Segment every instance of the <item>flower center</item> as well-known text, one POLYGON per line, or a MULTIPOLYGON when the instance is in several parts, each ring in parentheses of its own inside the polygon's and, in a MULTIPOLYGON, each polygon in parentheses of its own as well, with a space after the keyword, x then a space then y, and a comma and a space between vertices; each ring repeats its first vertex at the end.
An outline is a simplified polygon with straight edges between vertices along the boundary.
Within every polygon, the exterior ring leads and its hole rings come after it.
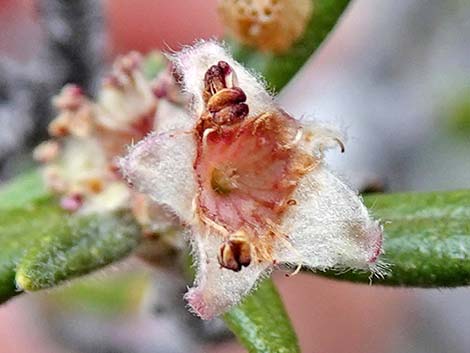
POLYGON ((212 171, 211 178, 211 187, 217 194, 222 195, 226 195, 230 194, 233 190, 237 189, 237 185, 236 181, 237 177, 237 173, 235 168, 225 167, 218 167, 220 168, 215 167, 212 171))
POLYGON ((204 79, 205 86, 204 97, 206 108, 200 117, 196 127, 195 136, 198 148, 194 166, 197 180, 200 186, 197 199, 198 212, 203 224, 218 226, 223 238, 218 258, 220 265, 230 270, 237 271, 253 262, 265 260, 271 261, 272 243, 273 237, 282 236, 277 230, 285 210, 295 204, 292 195, 299 180, 316 162, 313 157, 298 148, 295 141, 299 130, 298 122, 285 113, 276 109, 249 118, 245 92, 240 88, 229 84, 228 74, 235 75, 227 63, 220 62, 208 70, 204 79))

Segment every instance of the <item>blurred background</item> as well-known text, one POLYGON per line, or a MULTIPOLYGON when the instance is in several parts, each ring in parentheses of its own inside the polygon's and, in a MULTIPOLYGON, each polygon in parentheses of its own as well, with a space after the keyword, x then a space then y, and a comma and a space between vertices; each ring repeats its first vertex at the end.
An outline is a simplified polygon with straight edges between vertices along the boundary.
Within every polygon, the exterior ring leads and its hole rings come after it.
MULTIPOLYGON (((356 0, 329 41, 279 95, 284 107, 297 116, 310 116, 341 125, 348 133, 347 154, 328 154, 328 163, 358 189, 382 189, 388 191, 434 190, 470 188, 470 3, 466 0, 419 0, 397 1, 356 0)), ((132 50, 175 49, 196 39, 222 36, 223 28, 217 17, 216 0, 123 0, 109 1, 77 0, 72 3, 48 0, 0 0, 0 180, 6 180, 28 165, 30 149, 45 136, 45 127, 53 115, 48 99, 66 82, 79 82, 92 94, 101 73, 115 55, 132 50)), ((136 272, 130 265, 123 275, 107 274, 40 295, 18 297, 0 308, 0 352, 158 352, 243 352, 218 321, 203 326, 187 314, 177 293, 184 290, 184 284, 175 283, 171 273, 136 272)), ((275 277, 305 353, 371 353, 404 352, 409 353, 468 352, 470 348, 470 318, 470 289, 434 290, 391 289, 341 283, 302 274, 289 279, 280 274, 275 277)))

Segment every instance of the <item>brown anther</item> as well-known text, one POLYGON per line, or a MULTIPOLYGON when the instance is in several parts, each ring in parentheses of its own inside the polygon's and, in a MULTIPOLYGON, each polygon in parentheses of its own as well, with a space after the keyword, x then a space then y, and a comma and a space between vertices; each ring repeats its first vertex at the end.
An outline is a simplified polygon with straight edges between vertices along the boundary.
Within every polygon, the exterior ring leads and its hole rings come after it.
POLYGON ((212 118, 212 122, 219 126, 227 126, 232 125, 241 121, 248 115, 249 111, 248 105, 244 103, 240 103, 235 105, 229 106, 214 114, 212 118))
POLYGON ((228 240, 222 244, 219 250, 218 259, 220 265, 225 268, 232 270, 236 272, 240 271, 242 267, 246 267, 250 265, 251 261, 251 246, 247 234, 241 230, 229 236, 228 240))
POLYGON ((225 77, 222 69, 217 65, 212 65, 207 71, 204 78, 205 88, 205 96, 206 102, 213 95, 224 88, 226 88, 225 77))
POLYGON ((215 94, 219 91, 227 87, 226 77, 232 74, 232 69, 229 64, 223 61, 219 61, 217 65, 211 66, 206 72, 204 79, 204 93, 203 91, 204 100, 206 104, 210 97, 215 94))
POLYGON ((230 105, 235 105, 233 104, 241 103, 246 101, 246 96, 242 89, 238 87, 232 88, 225 88, 221 90, 216 93, 211 97, 209 99, 206 106, 208 111, 212 113, 217 112, 226 107, 230 105))
POLYGON ((217 65, 222 71, 225 76, 227 76, 232 73, 232 69, 228 63, 224 61, 219 61, 217 65))
POLYGON ((204 84, 205 88, 203 94, 206 105, 206 111, 201 117, 197 130, 200 135, 206 128, 215 128, 219 131, 224 126, 229 126, 238 123, 248 116, 249 110, 248 106, 245 102, 246 96, 242 89, 238 87, 227 87, 227 78, 230 77, 232 81, 230 85, 234 85, 236 81, 235 74, 229 64, 220 60, 217 65, 211 66, 207 71, 204 78, 204 84))

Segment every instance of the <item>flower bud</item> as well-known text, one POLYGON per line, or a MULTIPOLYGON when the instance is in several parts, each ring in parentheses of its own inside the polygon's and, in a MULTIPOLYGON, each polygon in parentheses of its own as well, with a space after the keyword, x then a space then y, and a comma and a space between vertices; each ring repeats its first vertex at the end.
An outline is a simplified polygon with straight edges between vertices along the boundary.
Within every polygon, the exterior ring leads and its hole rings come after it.
POLYGON ((303 33, 310 18, 312 11, 312 0, 222 0, 219 4, 219 12, 223 22, 232 35, 245 44, 251 45, 256 47, 263 51, 284 52, 288 50, 292 45, 303 33))

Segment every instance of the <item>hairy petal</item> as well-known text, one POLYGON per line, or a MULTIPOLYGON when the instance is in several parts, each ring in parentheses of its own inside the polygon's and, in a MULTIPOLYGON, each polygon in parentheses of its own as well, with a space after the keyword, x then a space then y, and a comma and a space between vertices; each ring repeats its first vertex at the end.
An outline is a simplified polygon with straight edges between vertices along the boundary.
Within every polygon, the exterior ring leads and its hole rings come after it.
POLYGON ((265 262, 253 264, 237 272, 221 267, 217 260, 217 256, 221 242, 220 236, 211 234, 197 234, 193 239, 193 251, 197 259, 197 275, 194 288, 189 289, 185 297, 192 311, 203 319, 210 319, 225 312, 232 306, 238 303, 244 296, 248 294, 262 276, 269 271, 271 264, 265 262))
POLYGON ((330 124, 306 119, 302 119, 300 122, 302 126, 302 147, 306 150, 321 158, 323 157, 323 152, 329 149, 338 148, 341 152, 345 152, 345 147, 346 135, 336 127, 330 124))
POLYGON ((83 139, 72 137, 64 141, 62 153, 57 161, 57 165, 60 165, 63 179, 72 184, 79 184, 80 182, 89 178, 100 177, 104 174, 106 167, 106 157, 97 139, 93 137, 83 139))
POLYGON ((108 212, 116 210, 121 209, 129 205, 131 197, 131 192, 125 183, 119 181, 108 183, 105 189, 95 195, 91 195, 83 206, 80 210, 80 214, 92 214, 102 212, 108 212))
POLYGON ((228 63, 236 74, 238 84, 234 84, 241 88, 245 93, 247 97, 246 102, 250 108, 250 115, 257 115, 273 109, 273 102, 272 98, 266 90, 260 79, 233 59, 224 48, 214 41, 202 41, 191 47, 188 47, 170 57, 170 59, 175 65, 178 73, 182 75, 182 83, 184 91, 191 96, 193 113, 198 117, 204 112, 204 102, 202 94, 204 90, 204 83, 203 79, 207 70, 220 61, 224 61, 228 63))
POLYGON ((195 152, 195 143, 192 135, 185 132, 176 131, 157 134, 152 134, 131 148, 127 156, 120 161, 122 172, 129 182, 135 186, 137 190, 150 196, 156 203, 166 206, 187 224, 193 221, 192 203, 196 193, 196 184, 194 178, 193 163, 195 152))
POLYGON ((101 89, 98 94, 96 108, 98 112, 97 117, 98 122, 107 128, 113 130, 126 130, 134 124, 143 119, 148 119, 153 120, 157 101, 149 83, 142 71, 142 59, 139 53, 131 52, 124 56, 118 57, 114 63, 112 72, 104 81, 101 89))
POLYGON ((382 230, 378 222, 371 219, 359 196, 321 165, 315 169, 301 180, 293 196, 297 203, 286 212, 281 231, 288 235, 288 242, 278 244, 276 261, 297 265, 304 265, 313 269, 340 268, 374 269, 373 265, 381 252, 382 238, 382 230))
POLYGON ((159 102, 155 121, 154 130, 158 132, 158 133, 167 132, 175 130, 190 131, 194 128, 194 121, 191 117, 188 111, 182 107, 162 98, 159 102))

